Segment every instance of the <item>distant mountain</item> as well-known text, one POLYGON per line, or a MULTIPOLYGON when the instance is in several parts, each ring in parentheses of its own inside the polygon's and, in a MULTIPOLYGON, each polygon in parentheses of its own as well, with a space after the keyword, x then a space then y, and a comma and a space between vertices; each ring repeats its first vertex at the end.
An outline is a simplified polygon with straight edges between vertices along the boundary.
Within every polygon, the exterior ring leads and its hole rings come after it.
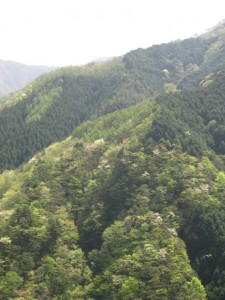
POLYGON ((0 60, 0 96, 4 95, 22 88, 26 85, 31 81, 40 75, 48 72, 54 69, 53 67, 39 66, 31 66, 11 61, 8 61, 0 60))

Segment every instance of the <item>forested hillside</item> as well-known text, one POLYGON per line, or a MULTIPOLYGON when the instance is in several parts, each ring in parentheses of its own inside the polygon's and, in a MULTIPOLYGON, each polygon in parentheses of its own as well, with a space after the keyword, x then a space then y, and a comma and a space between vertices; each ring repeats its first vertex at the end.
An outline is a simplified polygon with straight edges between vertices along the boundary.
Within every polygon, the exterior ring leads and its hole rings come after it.
POLYGON ((41 77, 22 91, 9 98, 6 103, 7 107, 0 112, 0 167, 2 170, 6 168, 11 168, 20 164, 35 153, 55 141, 60 140, 70 134, 74 127, 86 120, 119 109, 147 98, 151 93, 149 88, 143 85, 142 80, 136 80, 134 76, 128 76, 125 71, 121 59, 109 63, 97 65, 91 65, 83 68, 71 67, 65 68, 41 77))
POLYGON ((206 35, 189 39, 151 47, 147 49, 140 49, 132 51, 121 58, 117 58, 105 63, 93 63, 83 67, 73 67, 63 68, 40 78, 20 92, 6 97, 0 113, 0 170, 17 167, 37 152, 53 142, 61 140, 70 134, 74 127, 86 120, 95 118, 99 116, 136 103, 164 92, 172 92, 182 89, 193 87, 198 88, 200 84, 205 87, 212 81, 211 77, 223 68, 225 62, 223 53, 224 49, 224 25, 206 35))
POLYGON ((42 74, 49 72, 55 68, 48 67, 42 66, 32 66, 26 65, 19 63, 10 61, 6 61, 0 60, 0 96, 2 96, 17 90, 21 89, 30 82, 42 74))
POLYGON ((198 159, 191 157, 163 144, 147 150, 142 141, 151 126, 155 113, 155 104, 149 101, 143 104, 111 114, 96 121, 90 121, 77 128, 70 138, 47 149, 45 154, 38 154, 26 165, 15 171, 5 171, 0 177, 1 195, 1 229, 0 247, 1 269, 1 299, 80 299, 205 299, 205 291, 189 261, 184 244, 178 235, 187 219, 187 211, 207 208, 209 204, 215 205, 215 209, 224 205, 220 197, 218 178, 220 174, 206 158, 198 159), (195 173, 195 180, 191 177, 195 173))
POLYGON ((35 300, 68 300, 72 299, 103 300, 225 300, 225 267, 224 260, 225 238, 225 164, 225 87, 224 25, 200 37, 156 46, 145 50, 139 49, 109 62, 78 67, 63 68, 41 77, 21 91, 6 98, 0 112, 0 165, 2 172, 0 181, 0 299, 35 300), (5 170, 14 167, 19 167, 13 170, 5 170))
POLYGON ((215 76, 211 76, 209 80, 203 82, 201 88, 174 93, 160 95, 155 100, 159 107, 159 108, 156 118, 154 118, 153 125, 147 134, 144 139, 147 143, 153 140, 158 143, 162 140, 166 140, 172 143, 175 142, 180 145, 182 150, 190 154, 198 156, 201 155, 206 155, 211 158, 215 157, 215 153, 223 155, 225 154, 225 121, 224 117, 225 113, 225 71, 221 71, 215 76))
POLYGON ((166 141, 146 143, 145 138, 153 127, 154 121, 159 111, 157 102, 146 101, 141 104, 105 116, 95 121, 89 121, 76 128, 72 136, 63 142, 54 144, 43 153, 39 153, 25 165, 14 171, 6 171, 0 176, 1 210, 0 259, 1 265, 0 293, 2 299, 170 299, 206 299, 206 291, 209 299, 223 299, 224 287, 222 279, 224 270, 223 257, 225 224, 224 203, 224 194, 225 174, 217 169, 209 159, 203 156, 195 157, 183 152, 179 143, 166 141), (205 285, 205 290, 200 281, 205 285))

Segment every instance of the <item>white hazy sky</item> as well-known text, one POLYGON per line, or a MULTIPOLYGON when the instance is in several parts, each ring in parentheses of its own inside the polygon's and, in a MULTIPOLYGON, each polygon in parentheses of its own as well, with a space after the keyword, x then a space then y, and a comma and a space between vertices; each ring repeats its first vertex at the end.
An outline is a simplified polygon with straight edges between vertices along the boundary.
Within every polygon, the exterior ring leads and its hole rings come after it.
POLYGON ((133 49, 148 47, 152 45, 188 37, 201 33, 217 24, 225 18, 225 0, 0 0, 0 59, 18 61, 26 64, 59 66, 84 64, 96 58, 121 55, 133 49))

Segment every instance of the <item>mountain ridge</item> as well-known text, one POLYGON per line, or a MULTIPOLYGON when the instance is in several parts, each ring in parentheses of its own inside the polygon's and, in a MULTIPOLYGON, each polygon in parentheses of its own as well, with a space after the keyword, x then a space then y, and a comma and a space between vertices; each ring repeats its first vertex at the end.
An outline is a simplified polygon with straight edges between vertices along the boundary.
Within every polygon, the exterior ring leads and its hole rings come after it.
POLYGON ((224 115, 225 83, 223 28, 217 32, 199 37, 137 50, 103 64, 93 64, 82 67, 67 67, 40 77, 19 93, 11 94, 0 112, 0 154, 2 174, 0 174, 0 299, 40 300, 51 299, 122 300, 141 299, 190 300, 223 300, 225 291, 224 271, 225 227, 225 188, 225 119, 224 115), (7 171, 5 167, 18 166, 17 169, 7 171))
POLYGON ((97 63, 79 67, 65 67, 52 72, 39 78, 21 92, 10 95, 4 98, 6 105, 1 107, 0 116, 0 124, 3 122, 5 134, 0 137, 1 142, 0 151, 0 169, 15 167, 28 159, 38 151, 56 141, 64 138, 71 133, 74 127, 85 120, 95 118, 101 115, 142 101, 163 92, 182 90, 188 88, 197 88, 204 80, 206 85, 211 81, 206 79, 221 69, 225 63, 224 55, 225 49, 224 43, 221 43, 221 32, 212 36, 192 38, 182 41, 159 45, 144 49, 134 50, 121 57, 113 59, 105 63, 97 63), (16 130, 12 129, 12 121, 17 118, 17 125, 16 130), (10 141, 6 140, 10 135, 10 141))

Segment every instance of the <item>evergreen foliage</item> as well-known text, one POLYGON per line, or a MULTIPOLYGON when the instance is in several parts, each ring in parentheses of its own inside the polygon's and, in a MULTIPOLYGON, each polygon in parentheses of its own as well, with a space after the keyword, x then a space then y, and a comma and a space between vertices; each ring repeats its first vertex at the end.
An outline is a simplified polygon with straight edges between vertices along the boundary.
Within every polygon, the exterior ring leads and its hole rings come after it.
MULTIPOLYGON (((76 126, 83 122, 142 101, 160 93, 174 91, 191 87, 208 86, 213 80, 210 76, 222 69, 224 65, 224 46, 223 42, 224 30, 218 30, 215 34, 154 46, 147 49, 138 49, 129 53, 124 56, 102 64, 92 63, 83 67, 69 67, 60 69, 39 78, 22 91, 8 96, 2 99, 0 114, 0 170, 10 169, 18 166, 26 161, 36 153, 52 143, 61 140, 69 135, 76 126)), ((198 147, 197 138, 193 132, 192 138, 193 147, 189 152, 196 153, 198 147)), ((223 135, 223 127, 219 126, 214 133, 215 139, 220 140, 223 135)), ((215 151, 222 152, 225 145, 219 143, 215 151)), ((203 150, 205 142, 203 138, 201 150, 203 150)), ((185 140, 191 140, 186 135, 185 140)))
MULTIPOLYGON (((1 176, 2 187, 1 212, 3 219, 0 241, 1 269, 1 297, 6 300, 7 297, 25 299, 190 299, 206 299, 205 291, 192 267, 198 271, 200 276, 204 261, 196 259, 209 255, 206 244, 213 236, 219 247, 209 248, 215 262, 209 270, 209 280, 205 283, 208 289, 213 281, 222 258, 220 250, 224 239, 217 238, 215 226, 204 236, 196 224, 195 215, 199 217, 199 226, 204 223, 207 228, 211 218, 203 217, 209 206, 211 215, 222 208, 224 204, 221 186, 225 177, 224 173, 217 170, 207 158, 196 158, 183 153, 176 145, 172 146, 165 142, 157 145, 153 142, 147 150, 142 142, 158 112, 156 103, 149 101, 105 116, 95 121, 88 121, 75 129, 72 136, 63 142, 54 144, 43 153, 37 154, 29 163, 10 173, 6 170, 1 176), (189 227, 202 241, 202 249, 191 255, 189 227), (188 259, 185 246, 178 234, 186 241, 192 265, 188 259), (11 276, 15 276, 15 284, 7 290, 11 276)), ((222 234, 219 228, 218 237, 222 234)))
POLYGON ((74 299, 99 300, 104 299, 121 300, 146 299, 185 300, 224 299, 225 289, 224 270, 225 200, 224 145, 225 123, 224 115, 225 75, 223 68, 223 44, 224 30, 184 41, 154 46, 145 50, 139 49, 105 64, 93 64, 80 68, 64 68, 40 78, 21 92, 8 97, 0 113, 0 166, 3 172, 0 176, 0 299, 35 300, 49 299, 60 300, 74 299), (4 170, 16 166, 20 167, 10 171, 4 170), (20 164, 35 154, 27 163, 20 164), (193 89, 179 91, 189 86, 193 89), (55 141, 49 148, 44 147, 55 141))

